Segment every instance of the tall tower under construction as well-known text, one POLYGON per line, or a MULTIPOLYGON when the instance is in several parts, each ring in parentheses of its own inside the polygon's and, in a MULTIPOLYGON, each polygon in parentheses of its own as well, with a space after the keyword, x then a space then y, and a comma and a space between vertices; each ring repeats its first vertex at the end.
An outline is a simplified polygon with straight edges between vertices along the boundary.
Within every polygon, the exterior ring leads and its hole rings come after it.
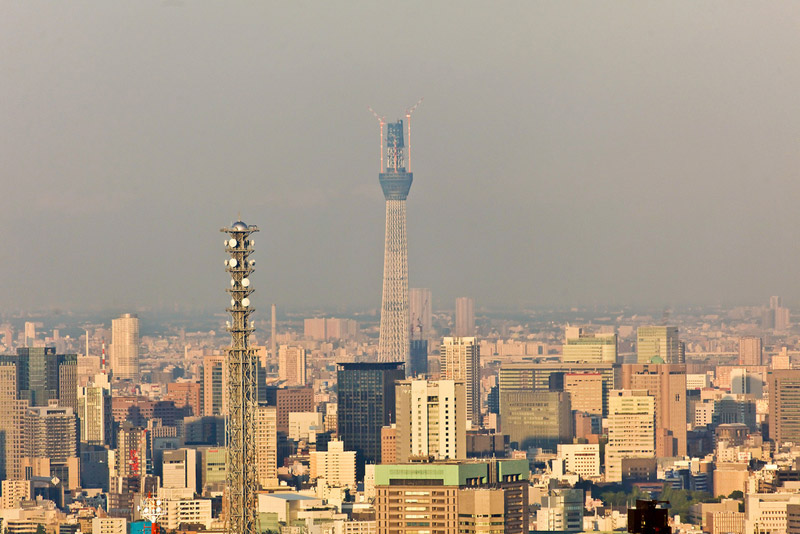
POLYGON ((387 124, 386 146, 386 164, 379 175, 379 179, 386 202, 385 248, 382 302, 380 325, 379 350, 379 362, 406 362, 406 369, 410 369, 409 354, 409 311, 406 212, 406 201, 413 179, 412 173, 407 170, 404 159, 404 147, 403 120, 387 124))
POLYGON ((249 319, 254 310, 249 297, 253 291, 249 277, 254 269, 255 261, 248 259, 253 250, 254 241, 249 236, 259 228, 239 221, 221 231, 229 235, 225 242, 225 250, 231 257, 225 260, 226 271, 231 275, 229 292, 231 296, 230 307, 226 309, 232 316, 226 327, 231 334, 232 342, 227 354, 228 388, 228 413, 226 422, 227 458, 226 520, 228 534, 257 534, 257 470, 255 437, 256 433, 257 385, 257 354, 249 345, 249 337, 254 332, 253 324, 249 319))

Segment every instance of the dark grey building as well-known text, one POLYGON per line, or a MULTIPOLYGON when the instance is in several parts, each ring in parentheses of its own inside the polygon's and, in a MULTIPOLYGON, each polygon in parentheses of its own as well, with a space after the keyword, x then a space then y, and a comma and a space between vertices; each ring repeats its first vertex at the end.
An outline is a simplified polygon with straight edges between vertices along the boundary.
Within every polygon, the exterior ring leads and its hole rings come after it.
POLYGON ((382 363, 338 363, 337 368, 338 400, 338 438, 343 441, 345 449, 357 452, 357 472, 363 477, 364 463, 379 463, 381 454, 381 428, 395 422, 395 381, 405 380, 405 371, 404 362, 386 362, 382 363))
POLYGON ((21 400, 27 400, 30 406, 47 406, 51 400, 57 400, 60 406, 77 409, 77 354, 56 354, 55 347, 26 347, 17 349, 17 354, 12 356, 0 356, 4 361, 16 364, 18 397, 21 400))
POLYGON ((410 362, 410 366, 408 373, 410 377, 415 377, 426 376, 428 373, 428 341, 424 339, 410 339, 410 354, 409 358, 410 362))

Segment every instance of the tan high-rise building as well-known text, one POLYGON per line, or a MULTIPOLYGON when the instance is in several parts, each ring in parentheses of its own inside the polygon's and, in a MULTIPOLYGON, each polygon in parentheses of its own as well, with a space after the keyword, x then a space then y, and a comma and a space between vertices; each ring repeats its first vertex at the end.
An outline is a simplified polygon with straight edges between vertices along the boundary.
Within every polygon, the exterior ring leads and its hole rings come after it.
POLYGON ((112 444, 113 425, 111 387, 108 374, 98 373, 87 386, 78 388, 78 416, 80 423, 80 439, 82 443, 100 446, 112 444))
POLYGON ((306 373, 306 350, 302 347, 281 345, 279 348, 279 379, 286 381, 286 386, 302 386, 306 385, 307 378, 306 373))
POLYGON ((431 335, 432 331, 432 297, 431 290, 426 288, 409 288, 409 302, 410 326, 413 337, 418 337, 425 338, 431 335))
POLYGON ((475 333, 474 299, 469 297, 460 297, 456 298, 454 337, 467 337, 476 335, 475 333))
POLYGON ((226 362, 226 357, 223 355, 205 355, 203 362, 203 399, 204 405, 203 414, 207 416, 216 415, 227 415, 228 411, 228 399, 227 390, 228 374, 226 362))
POLYGON ((624 364, 622 368, 622 389, 635 390, 647 390, 648 394, 654 398, 655 413, 656 456, 661 457, 685 456, 687 452, 686 381, 685 365, 671 364, 624 364))
POLYGON ((564 391, 570 394, 571 409, 574 411, 597 415, 602 418, 603 412, 604 386, 602 373, 564 373, 564 391))
POLYGON ((138 381, 140 376, 139 365, 139 320, 135 314, 125 313, 121 317, 112 320, 112 340, 110 350, 112 370, 114 378, 138 381))
POLYGON ((678 333, 678 328, 671 326, 640 326, 637 331, 637 361, 641 364, 656 363, 679 364, 685 363, 682 358, 678 333))
POLYGON ((479 347, 474 337, 445 337, 440 348, 440 379, 445 380, 463 381, 466 388, 467 420, 471 421, 473 425, 479 425, 481 420, 480 373, 480 364, 479 347))
POLYGON ((318 478, 324 478, 330 487, 343 487, 356 488, 356 451, 344 451, 344 442, 337 440, 328 441, 328 451, 310 451, 310 477, 312 481, 318 478))
POLYGON ((602 333, 584 332, 584 328, 572 327, 566 327, 565 343, 562 348, 562 362, 567 363, 597 363, 601 362, 616 363, 617 359, 617 333, 602 333))
POLYGON ((444 380, 438 381, 414 380, 405 380, 396 383, 396 461, 400 463, 423 459, 429 460, 466 459, 466 391, 463 381, 444 380))
POLYGON ((794 369, 772 370, 768 376, 769 411, 768 420, 770 439, 778 445, 785 442, 800 443, 800 420, 798 416, 798 407, 800 407, 800 370, 794 369))
POLYGON ((739 337, 739 365, 748 366, 759 366, 763 365, 763 354, 762 339, 759 337, 753 336, 739 337))
POLYGON ((622 460, 629 458, 653 458, 655 454, 655 440, 654 427, 655 399, 645 390, 613 390, 609 397, 608 436, 608 442, 605 448, 605 476, 606 482, 618 482, 622 480, 622 460))
POLYGON ((203 408, 201 404, 202 393, 202 387, 200 383, 194 382, 173 382, 167 384, 167 394, 165 399, 173 401, 176 407, 181 408, 188 406, 191 410, 191 416, 199 416, 203 415, 203 408))
POLYGON ((23 437, 23 427, 27 405, 26 401, 17 400, 17 367, 13 362, 0 360, 0 407, 0 432, 3 436, 4 446, 3 454, 0 454, 0 479, 23 479, 22 459, 24 446, 23 437))
POLYGON ((271 406, 259 405, 256 412, 256 435, 255 440, 257 469, 259 485, 263 488, 269 488, 278 486, 277 467, 277 407, 271 406))

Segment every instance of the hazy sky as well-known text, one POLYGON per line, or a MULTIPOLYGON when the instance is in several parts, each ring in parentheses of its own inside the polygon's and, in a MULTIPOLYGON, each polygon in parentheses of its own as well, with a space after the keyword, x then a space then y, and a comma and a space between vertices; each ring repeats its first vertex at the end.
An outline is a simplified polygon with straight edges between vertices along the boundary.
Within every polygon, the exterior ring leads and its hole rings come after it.
POLYGON ((694 303, 759 303, 778 293, 790 304, 800 304, 800 2, 255 2, 97 2, 0 2, 0 226, 0 301, 4 310, 172 305, 223 308, 227 301, 222 228, 238 216, 262 229, 256 237, 255 303, 265 314, 271 301, 283 306, 379 306, 383 260, 384 202, 378 182, 378 129, 367 105, 395 119, 421 96, 425 98, 413 120, 413 185, 408 201, 410 286, 432 288, 435 307, 452 307, 455 296, 473 295, 480 306, 573 306, 606 303, 661 306, 694 303))

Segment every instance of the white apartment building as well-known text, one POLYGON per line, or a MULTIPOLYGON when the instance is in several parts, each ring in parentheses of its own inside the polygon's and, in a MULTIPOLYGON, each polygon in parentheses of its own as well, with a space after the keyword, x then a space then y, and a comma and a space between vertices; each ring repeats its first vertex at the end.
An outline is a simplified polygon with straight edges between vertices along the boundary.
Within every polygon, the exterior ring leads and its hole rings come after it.
POLYGON ((402 464, 413 459, 430 458, 441 460, 448 459, 466 459, 466 427, 467 413, 466 390, 464 381, 445 380, 431 381, 422 379, 401 381, 396 384, 396 426, 397 430, 396 445, 396 461, 402 464))
POLYGON ((599 444, 557 444, 557 453, 558 459, 564 461, 564 465, 565 471, 576 474, 586 479, 593 478, 598 478, 600 475, 600 449, 599 444))
POLYGON ((649 396, 646 390, 612 390, 609 395, 608 440, 606 447, 606 469, 605 478, 607 482, 618 482, 622 480, 622 460, 626 458, 652 458, 655 454, 654 414, 655 410, 654 397, 649 396))
POLYGON ((356 451, 344 451, 344 442, 337 440, 333 440, 328 443, 328 451, 310 451, 310 479, 324 478, 329 486, 356 488, 356 451))

